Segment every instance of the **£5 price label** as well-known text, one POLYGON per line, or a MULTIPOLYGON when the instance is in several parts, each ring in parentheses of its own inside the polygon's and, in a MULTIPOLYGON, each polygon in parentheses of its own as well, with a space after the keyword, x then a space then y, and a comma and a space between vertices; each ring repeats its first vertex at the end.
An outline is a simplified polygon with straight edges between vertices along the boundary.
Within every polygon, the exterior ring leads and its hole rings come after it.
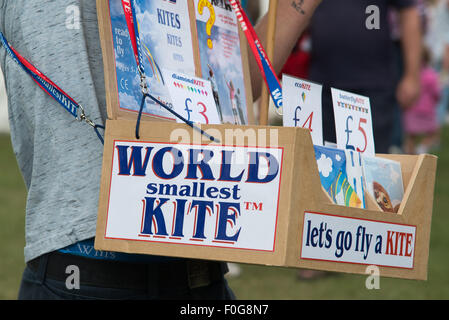
POLYGON ((302 127, 310 130, 313 144, 323 146, 322 108, 322 86, 308 81, 283 74, 283 125, 287 127, 302 127))
POLYGON ((337 144, 338 148, 356 151, 369 156, 375 156, 375 149, 370 102, 369 98, 349 92, 331 88, 333 103, 337 144))

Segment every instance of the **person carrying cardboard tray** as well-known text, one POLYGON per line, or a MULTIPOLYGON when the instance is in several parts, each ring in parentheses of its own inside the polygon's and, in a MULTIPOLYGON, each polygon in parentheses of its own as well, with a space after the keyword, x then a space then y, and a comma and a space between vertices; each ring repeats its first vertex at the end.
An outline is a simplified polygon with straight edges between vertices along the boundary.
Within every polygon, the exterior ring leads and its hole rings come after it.
MULTIPOLYGON (((0 1, 0 29, 6 39, 0 52, 1 67, 4 73, 8 102, 12 144, 27 190, 24 260, 26 264, 18 299, 233 299, 234 295, 224 279, 226 268, 223 263, 95 251, 92 239, 95 234, 103 148, 99 140, 86 122, 98 130, 106 120, 106 104, 103 66, 97 19, 96 2, 91 0, 75 0, 70 2, 70 8, 66 1, 32 0, 0 1), (23 68, 33 68, 9 56, 24 57, 49 78, 28 74, 23 68), (71 8, 79 9, 79 26, 67 27, 67 15, 71 8), (74 122, 70 116, 76 103, 84 106, 74 122), (63 88, 74 101, 66 99, 59 88, 63 88), (6 48, 8 42, 15 51, 6 48)), ((276 70, 280 69, 321 0, 279 0, 276 42, 277 53, 273 63, 276 70)), ((255 98, 259 97, 261 80, 256 62, 251 61, 252 78, 255 98)), ((260 37, 264 39, 268 21, 265 17, 256 28, 260 37)))

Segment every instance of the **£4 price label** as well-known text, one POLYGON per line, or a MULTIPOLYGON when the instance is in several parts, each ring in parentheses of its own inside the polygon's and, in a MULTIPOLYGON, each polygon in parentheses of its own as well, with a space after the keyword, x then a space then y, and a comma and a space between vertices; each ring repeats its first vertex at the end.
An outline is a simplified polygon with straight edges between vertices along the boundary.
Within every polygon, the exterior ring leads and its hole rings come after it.
POLYGON ((314 112, 311 112, 308 116, 304 123, 301 125, 300 126, 301 120, 299 117, 298 113, 300 113, 302 109, 301 106, 297 106, 295 110, 295 115, 293 119, 294 123, 294 127, 298 127, 307 128, 311 131, 309 132, 313 132, 312 121, 313 123, 313 116, 314 112))
POLYGON ((283 74, 283 125, 287 127, 299 127, 309 129, 312 139, 314 145, 323 145, 322 111, 322 87, 321 85, 283 74))

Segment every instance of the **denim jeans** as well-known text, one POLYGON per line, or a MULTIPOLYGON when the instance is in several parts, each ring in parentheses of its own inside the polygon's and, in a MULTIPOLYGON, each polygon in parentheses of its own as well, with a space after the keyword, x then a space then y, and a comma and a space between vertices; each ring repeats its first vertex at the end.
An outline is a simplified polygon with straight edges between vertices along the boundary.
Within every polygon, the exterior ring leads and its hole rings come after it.
MULTIPOLYGON (((40 263, 38 270, 32 270, 29 265, 25 269, 23 275, 18 297, 19 300, 174 300, 234 300, 235 296, 229 287, 224 276, 208 285, 192 288, 183 284, 166 287, 157 280, 157 275, 153 275, 154 282, 152 283, 146 279, 141 279, 148 282, 146 289, 134 289, 103 287, 92 284, 87 285, 81 284, 78 289, 69 289, 65 281, 53 279, 47 275, 46 263, 40 263)), ((61 266, 61 268, 66 268, 66 266, 61 266)), ((107 275, 107 270, 103 273, 107 275)))

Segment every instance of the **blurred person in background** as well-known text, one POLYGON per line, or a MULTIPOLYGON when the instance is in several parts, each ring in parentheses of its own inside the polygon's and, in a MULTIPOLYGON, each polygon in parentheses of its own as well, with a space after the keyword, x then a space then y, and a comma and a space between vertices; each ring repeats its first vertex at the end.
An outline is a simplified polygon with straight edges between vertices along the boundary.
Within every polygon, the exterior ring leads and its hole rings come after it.
POLYGON ((403 126, 405 135, 404 144, 404 150, 406 154, 419 154, 431 152, 437 144, 439 139, 439 122, 437 119, 437 109, 441 95, 439 79, 439 75, 431 65, 430 53, 427 49, 423 49, 423 64, 421 74, 421 93, 417 102, 403 113, 403 126))
MULTIPOLYGON (((333 108, 330 86, 369 97, 371 105, 376 152, 381 153, 389 153, 395 127, 399 127, 395 132, 401 132, 400 125, 399 106, 406 108, 413 104, 419 95, 420 87, 419 75, 420 67, 421 33, 421 20, 415 0, 342 0, 338 1, 324 1, 316 11, 307 30, 287 61, 282 72, 294 76, 301 77, 323 84, 323 132, 325 141, 336 142, 333 108), (373 5, 379 9, 378 28, 368 29, 367 21, 370 17, 366 10, 373 5), (390 20, 391 7, 397 14, 396 29, 392 30, 390 20)), ((300 280, 309 280, 321 278, 333 274, 323 271, 300 269, 297 275, 300 280)))
POLYGON ((325 141, 336 142, 333 108, 330 87, 353 92, 370 98, 376 153, 388 153, 391 143, 393 129, 395 125, 395 107, 407 108, 412 105, 419 95, 420 87, 419 75, 420 71, 421 27, 418 9, 414 0, 341 0, 339 1, 324 1, 316 11, 309 26, 312 46, 311 55, 310 80, 323 84, 323 132, 325 141), (404 73, 398 82, 396 61, 388 16, 390 6, 395 8, 398 13, 403 65, 404 73))
MULTIPOLYGON (((393 50, 395 65, 395 82, 399 84, 404 72, 404 64, 401 39, 401 34, 400 21, 398 11, 394 8, 389 8, 389 19, 391 32, 391 36, 393 43, 393 50)), ((403 153, 403 139, 404 141, 402 122, 402 109, 397 102, 397 105, 394 109, 394 121, 395 125, 393 127, 391 145, 389 149, 390 153, 403 153)), ((427 8, 427 4, 425 0, 416 0, 416 3, 420 19, 422 33, 426 34, 428 28, 429 14, 427 8)))
POLYGON ((440 74, 440 84, 442 88, 442 94, 437 113, 437 118, 439 121, 442 128, 447 122, 447 110, 449 106, 449 0, 441 0, 437 1, 430 1, 429 14, 429 31, 426 36, 425 41, 431 52, 432 63, 440 74))

